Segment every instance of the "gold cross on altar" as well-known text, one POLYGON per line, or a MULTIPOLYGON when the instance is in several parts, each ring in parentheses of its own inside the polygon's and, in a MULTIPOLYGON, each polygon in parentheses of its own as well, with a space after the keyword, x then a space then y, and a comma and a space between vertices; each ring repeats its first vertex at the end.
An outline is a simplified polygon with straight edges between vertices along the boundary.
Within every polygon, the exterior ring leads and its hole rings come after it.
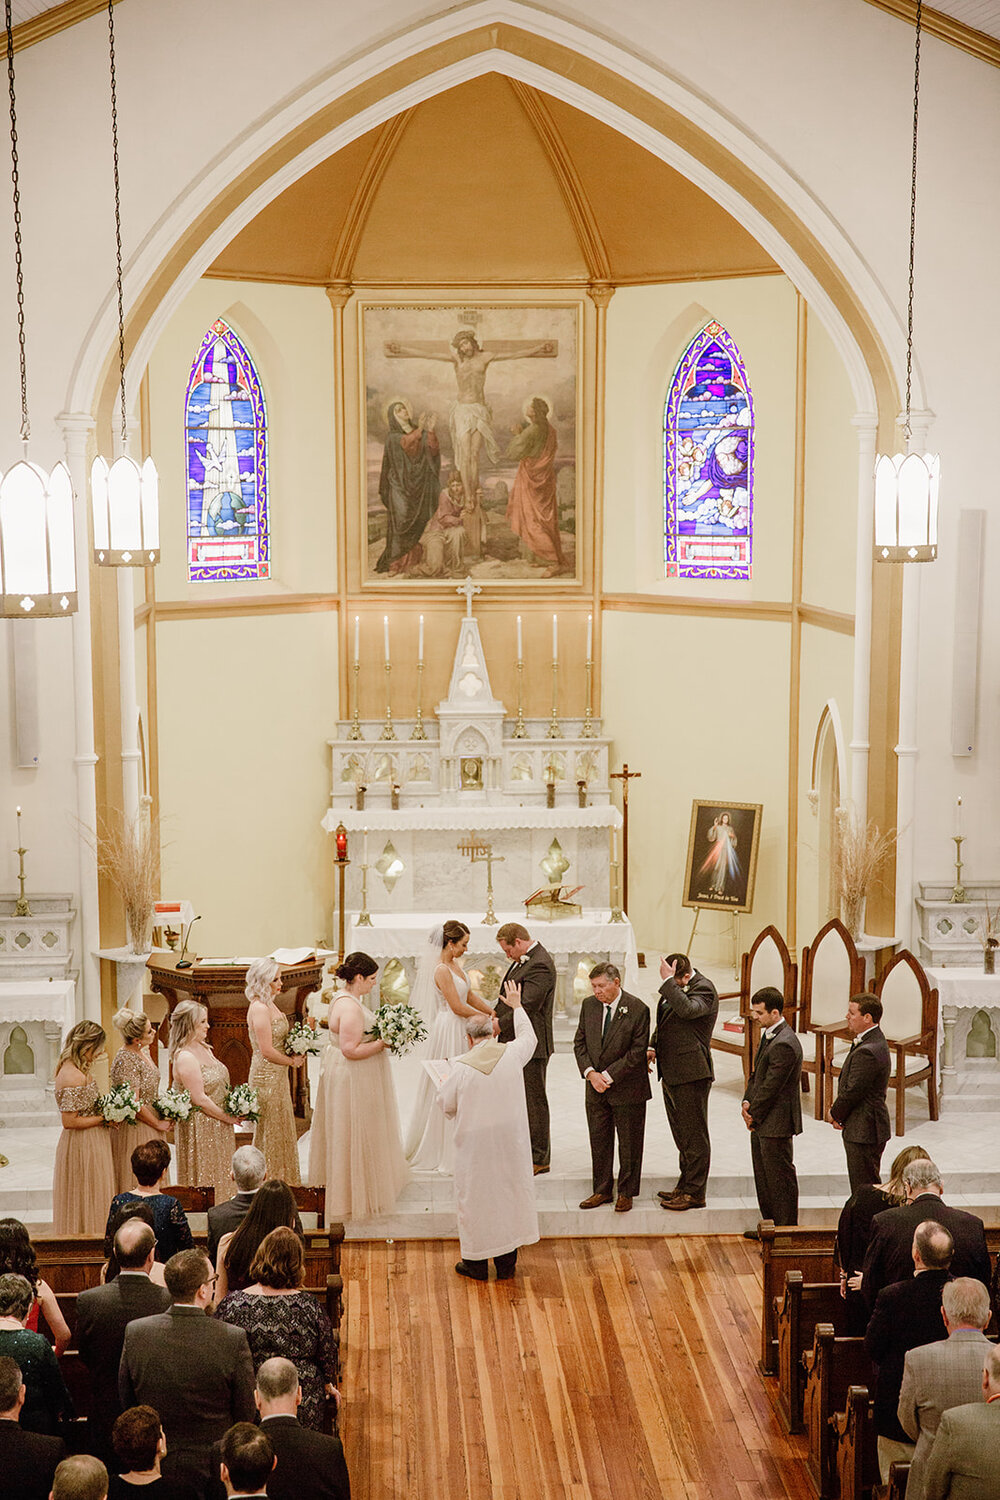
POLYGON ((458 851, 469 858, 473 864, 485 861, 487 865, 487 909, 483 921, 484 925, 496 925, 498 921, 494 906, 492 867, 495 862, 505 862, 505 857, 494 855, 492 844, 479 838, 474 830, 457 844, 458 851))

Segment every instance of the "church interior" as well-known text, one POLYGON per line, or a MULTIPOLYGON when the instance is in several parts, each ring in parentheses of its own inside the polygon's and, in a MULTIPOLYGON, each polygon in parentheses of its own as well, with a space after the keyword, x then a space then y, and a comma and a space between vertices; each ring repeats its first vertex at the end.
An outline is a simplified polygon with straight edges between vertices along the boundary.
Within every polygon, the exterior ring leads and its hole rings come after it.
MULTIPOLYGON (((1000 332, 997 280, 1000 8, 993 0, 759 0, 759 4, 471 0, 456 4, 113 0, 117 137, 111 141, 107 0, 12 0, 20 220, 0 211, 0 467, 65 464, 72 487, 73 604, 26 610, 14 571, 15 501, 1 498, 0 801, 0 1212, 47 1227, 58 1125, 51 1075, 69 1025, 110 1019, 125 1004, 161 1021, 199 973, 278 951, 315 972, 301 1003, 318 1020, 323 965, 358 947, 378 959, 383 1001, 407 999, 426 930, 452 916, 473 927, 468 963, 495 1000, 504 966, 489 919, 524 922, 558 959, 550 1173, 536 1184, 543 1237, 501 1300, 455 1285, 451 1181, 412 1182, 391 1214, 346 1224, 342 1432, 356 1495, 589 1496, 825 1495, 757 1368, 760 1251, 739 1238, 759 1217, 739 1104, 750 1040, 746 956, 765 929, 776 933, 808 1063, 845 1045, 807 1027, 840 1021, 852 988, 878 986, 899 954, 918 1046, 900 1066, 916 1086, 888 1092, 894 1149, 919 1141, 946 1173, 946 1197, 999 1224, 989 1148, 1000 1113, 1000 978, 992 979, 1000 899, 996 597, 988 589, 1000 496, 980 465, 985 420, 974 397, 1000 332), (591 964, 610 958, 655 1016, 661 955, 685 951, 723 995, 710 1114, 714 1157, 706 1208, 688 1219, 658 1210, 678 1159, 653 1080, 641 1203, 620 1221, 576 1210, 591 1169, 573 1035, 591 964), (126 453, 158 474, 157 558, 100 559, 93 461, 126 453), (933 546, 878 556, 877 458, 939 454, 933 546), (136 834, 159 909, 138 952, 106 845, 113 828, 136 834), (853 907, 845 896, 843 842, 886 843, 853 907), (722 820, 731 830, 730 872, 703 879, 722 820), (30 440, 17 358, 21 296, 30 440), (914 42, 919 11, 919 150, 916 156, 914 42), (568 911, 526 902, 553 889, 568 911)), ((819 1065, 796 1146, 803 1224, 830 1229, 849 1191, 841 1142, 815 1105, 819 1065)), ((404 1121, 419 1083, 418 1062, 392 1062, 404 1121)))

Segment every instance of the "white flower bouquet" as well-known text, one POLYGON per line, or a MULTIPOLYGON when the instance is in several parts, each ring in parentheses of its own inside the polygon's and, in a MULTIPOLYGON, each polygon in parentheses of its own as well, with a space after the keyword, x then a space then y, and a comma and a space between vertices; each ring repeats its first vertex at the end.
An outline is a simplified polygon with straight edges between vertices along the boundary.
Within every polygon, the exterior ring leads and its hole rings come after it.
POLYGON ((284 1050, 286 1054, 291 1056, 306 1055, 318 1055, 322 1049, 323 1041, 312 1027, 301 1021, 296 1021, 290 1027, 284 1042, 284 1050))
POLYGON ((160 1117, 175 1123, 185 1121, 189 1118, 195 1107, 192 1102, 189 1091, 185 1089, 167 1088, 158 1095, 152 1106, 160 1117))
POLYGON ((417 1043, 424 1040, 428 1035, 426 1025, 420 1013, 411 1006, 404 1003, 383 1005, 376 1011, 373 1024, 367 1035, 382 1040, 395 1055, 402 1055, 417 1043))
POLYGON ((138 1117, 140 1103, 131 1085, 126 1082, 112 1087, 108 1093, 99 1097, 96 1103, 97 1110, 108 1124, 134 1123, 138 1117))
POLYGON ((241 1083, 229 1089, 226 1095, 223 1107, 226 1113, 237 1119, 250 1121, 256 1123, 259 1117, 258 1091, 248 1083, 241 1083))

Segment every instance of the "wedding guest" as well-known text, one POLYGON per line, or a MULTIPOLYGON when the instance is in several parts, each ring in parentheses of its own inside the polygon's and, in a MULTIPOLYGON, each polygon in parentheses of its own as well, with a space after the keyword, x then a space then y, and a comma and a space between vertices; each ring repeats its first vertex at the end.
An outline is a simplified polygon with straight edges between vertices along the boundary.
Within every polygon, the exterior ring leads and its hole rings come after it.
POLYGON ((233 1154, 230 1175, 236 1190, 232 1197, 215 1204, 207 1213, 208 1228, 207 1249, 213 1265, 217 1262, 218 1246, 222 1236, 237 1228, 251 1206, 254 1196, 267 1177, 266 1164, 262 1152, 252 1145, 240 1146, 233 1154))
POLYGON ((212 1186, 220 1199, 226 1195, 231 1159, 235 1144, 235 1121, 223 1108, 230 1085, 228 1069, 217 1059, 208 1043, 209 1022, 207 1009, 196 1001, 184 999, 175 1008, 171 1017, 169 1052, 175 1086, 188 1090, 195 1108, 187 1120, 176 1122, 177 1169, 180 1180, 189 1185, 212 1186))
POLYGON ((216 1264, 217 1274, 216 1299, 219 1303, 229 1292, 244 1289, 252 1280, 251 1267, 260 1246, 270 1232, 279 1227, 289 1228, 302 1238, 302 1226, 294 1196, 286 1184, 275 1178, 265 1182, 255 1195, 252 1206, 236 1230, 226 1235, 220 1240, 216 1264))
MULTIPOLYGON (((107 1258, 101 1269, 101 1284, 107 1284, 117 1279, 122 1269, 118 1256, 117 1234, 127 1223, 143 1223, 153 1233, 155 1246, 155 1225, 153 1211, 149 1203, 141 1201, 120 1206, 109 1218, 104 1244, 104 1252, 107 1258)), ((154 1259, 149 1278, 158 1286, 165 1287, 164 1264, 154 1259)))
POLYGON ((21 1427, 29 1431, 53 1435, 57 1434, 61 1423, 73 1421, 74 1409, 52 1346, 40 1334, 26 1330, 25 1324, 33 1299, 32 1287, 21 1275, 3 1274, 0 1278, 0 1356, 9 1356, 19 1366, 26 1391, 20 1418, 21 1427))
POLYGON ((258 1249, 250 1268, 251 1284, 242 1291, 231 1292, 218 1304, 216 1318, 245 1330, 255 1370, 279 1348, 296 1365, 303 1393, 298 1416, 303 1425, 320 1430, 324 1425, 325 1397, 335 1398, 335 1364, 332 1329, 328 1317, 313 1294, 302 1290, 305 1274, 302 1240, 289 1228, 277 1228, 267 1235, 258 1249))
POLYGON ((228 1497, 238 1497, 242 1500, 254 1500, 258 1496, 267 1497, 266 1482, 274 1467, 274 1453, 267 1436, 254 1423, 238 1423, 228 1430, 220 1444, 220 1474, 228 1497))
POLYGON ((365 1039, 375 1015, 362 1002, 374 986, 378 965, 367 953, 352 953, 335 971, 340 984, 331 998, 328 1020, 328 1039, 323 1054, 309 1146, 309 1181, 326 1184, 326 1211, 329 1219, 363 1218, 389 1212, 410 1177, 401 1146, 396 1098, 385 1042, 378 1038, 365 1039))
POLYGON ((63 1125, 56 1151, 53 1180, 53 1232, 58 1236, 73 1234, 98 1235, 102 1232, 105 1208, 115 1192, 114 1168, 110 1135, 103 1118, 96 1110, 99 1088, 90 1071, 105 1047, 106 1033, 95 1021, 81 1021, 68 1032, 55 1072, 55 1100, 63 1125))
POLYGON ((282 987, 279 965, 273 958, 259 958, 248 967, 245 994, 248 1000, 247 1025, 253 1055, 249 1073, 249 1082, 258 1092, 259 1117, 255 1127, 253 1144, 265 1155, 267 1175, 297 1186, 300 1181, 296 1128, 289 1085, 289 1070, 301 1068, 305 1061, 305 1056, 289 1056, 281 1048, 290 1028, 288 1018, 275 1003, 282 987))
POLYGON ((145 1203, 151 1208, 156 1239, 156 1261, 163 1265, 175 1252, 192 1247, 193 1240, 188 1220, 178 1200, 165 1191, 171 1158, 170 1149, 162 1139, 156 1137, 136 1147, 131 1154, 131 1170, 136 1184, 127 1191, 116 1194, 111 1203, 105 1233, 106 1242, 113 1233, 112 1221, 119 1209, 145 1203))
POLYGON ((160 1074, 149 1054, 149 1048, 155 1038, 154 1026, 143 1013, 123 1008, 113 1016, 113 1025, 122 1037, 122 1044, 112 1059, 110 1077, 112 1086, 127 1084, 131 1086, 140 1104, 138 1119, 132 1124, 123 1123, 112 1133, 112 1146, 117 1192, 123 1192, 131 1186, 131 1156, 135 1148, 170 1131, 172 1123, 159 1117, 152 1106, 160 1091, 160 1074))
POLYGON ((890 1208, 903 1205, 908 1199, 903 1180, 904 1169, 913 1161, 930 1159, 923 1147, 914 1145, 900 1151, 891 1164, 889 1181, 885 1185, 863 1184, 846 1202, 838 1222, 835 1259, 839 1269, 841 1292, 847 1303, 848 1332, 854 1336, 862 1336, 866 1329, 870 1313, 868 1304, 862 1293, 862 1270, 875 1216, 890 1208))
POLYGON ((10 1356, 0 1356, 0 1472, 7 1493, 18 1500, 48 1500, 56 1467, 65 1454, 65 1445, 61 1438, 26 1431, 21 1426, 19 1420, 26 1394, 20 1368, 10 1356))
POLYGON ((350 1500, 350 1484, 342 1444, 339 1438, 307 1428, 299 1421, 298 1411, 301 1400, 301 1388, 295 1364, 285 1357, 271 1357, 257 1369, 255 1399, 259 1411, 261 1429, 267 1434, 275 1453, 277 1465, 267 1481, 268 1500, 350 1500))
POLYGON ((25 1225, 15 1218, 0 1219, 0 1274, 11 1273, 23 1276, 31 1285, 34 1297, 25 1326, 29 1331, 38 1332, 39 1314, 43 1316, 53 1339, 56 1355, 60 1355, 70 1344, 71 1336, 69 1328, 61 1312, 55 1295, 46 1282, 39 1277, 36 1255, 25 1225))
POLYGON ((109 1480, 108 1470, 100 1460, 87 1454, 78 1454, 65 1459, 58 1465, 53 1480, 51 1500, 107 1500, 109 1480))
POLYGON ((111 1475, 108 1500, 197 1500, 197 1490, 183 1482, 164 1478, 161 1472, 161 1462, 166 1453, 166 1442, 158 1413, 147 1404, 130 1408, 117 1417, 112 1432, 112 1443, 120 1473, 111 1475))

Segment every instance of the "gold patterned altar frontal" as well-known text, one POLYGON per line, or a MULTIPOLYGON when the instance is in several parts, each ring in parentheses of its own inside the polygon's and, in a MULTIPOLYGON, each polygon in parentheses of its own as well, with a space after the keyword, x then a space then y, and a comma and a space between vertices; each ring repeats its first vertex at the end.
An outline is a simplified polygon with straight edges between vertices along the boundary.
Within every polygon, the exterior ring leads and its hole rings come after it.
POLYGON ((360 303, 359 310, 360 379, 365 398, 362 424, 362 580, 366 583, 450 583, 467 575, 487 582, 579 582, 582 478, 580 449, 582 312, 579 303, 389 305, 360 303))

